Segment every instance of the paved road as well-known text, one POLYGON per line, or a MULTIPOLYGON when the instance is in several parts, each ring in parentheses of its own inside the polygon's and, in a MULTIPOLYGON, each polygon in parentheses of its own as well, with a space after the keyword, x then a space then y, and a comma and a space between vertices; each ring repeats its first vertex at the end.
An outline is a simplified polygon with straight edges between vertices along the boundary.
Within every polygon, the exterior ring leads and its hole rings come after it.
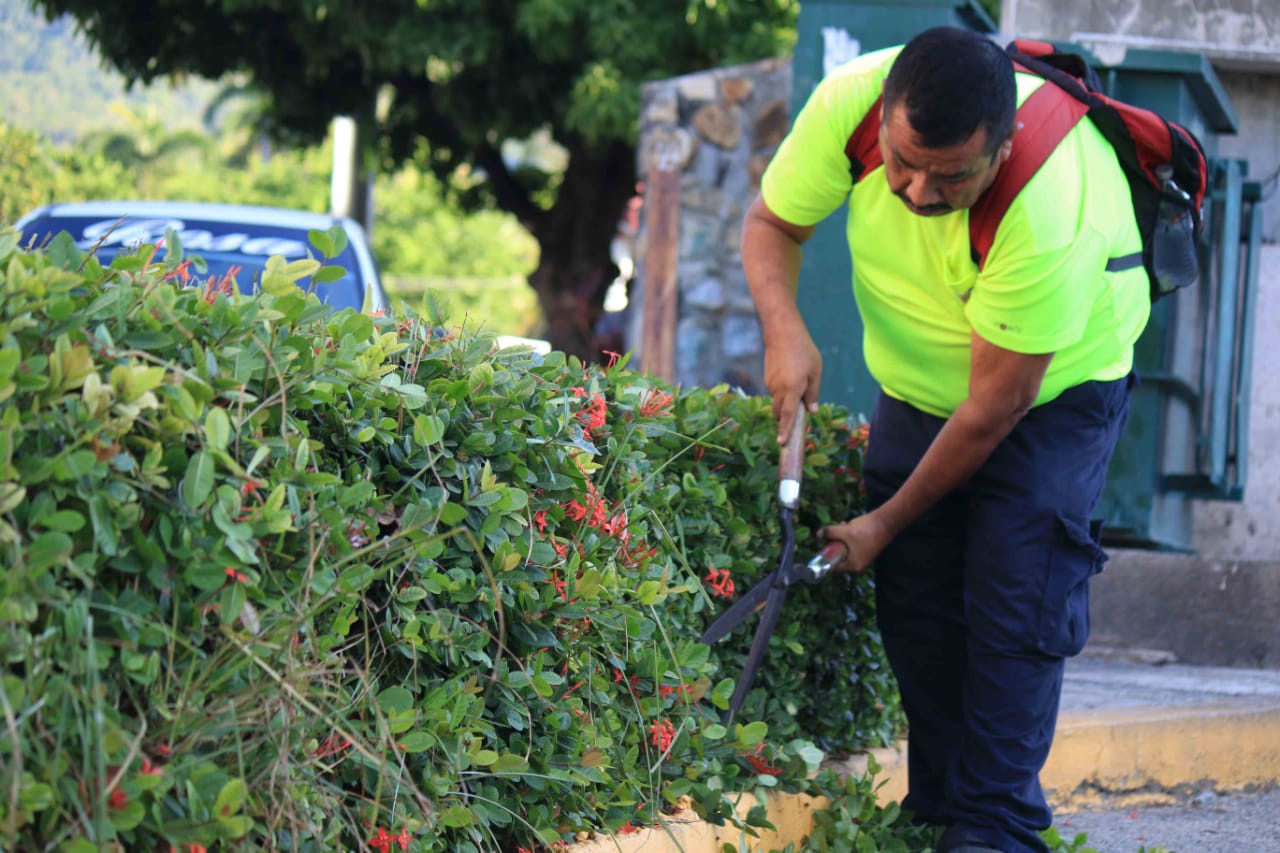
POLYGON ((1063 839, 1069 840, 1082 831, 1088 835, 1087 846, 1103 853, 1135 853, 1144 846, 1151 853, 1161 849, 1175 853, 1280 853, 1280 788, 1264 792, 1219 794, 1209 791, 1174 805, 1120 809, 1101 809, 1057 814, 1056 824, 1063 839))

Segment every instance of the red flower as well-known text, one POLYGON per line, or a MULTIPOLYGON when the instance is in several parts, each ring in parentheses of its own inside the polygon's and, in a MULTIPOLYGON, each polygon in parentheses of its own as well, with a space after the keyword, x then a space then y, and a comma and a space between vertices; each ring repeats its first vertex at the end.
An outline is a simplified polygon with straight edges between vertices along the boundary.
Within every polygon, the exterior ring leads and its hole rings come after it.
POLYGON ((392 838, 400 845, 402 851, 407 851, 412 838, 412 837, 408 832, 406 827, 402 827, 401 832, 392 838))
POLYGON ((122 810, 128 805, 128 798, 126 793, 118 788, 111 790, 108 800, 109 807, 113 810, 122 810))
POLYGON ((758 774, 765 775, 777 776, 782 772, 773 762, 767 762, 763 759, 754 755, 743 756, 758 774))
POLYGON ((251 495, 251 494, 256 496, 259 489, 263 487, 264 483, 260 481, 250 478, 245 481, 241 488, 242 495, 247 496, 251 495))
POLYGON ((175 269, 164 276, 164 280, 168 281, 179 280, 185 286, 191 278, 189 269, 192 263, 190 258, 181 262, 175 269))
POLYGON ((675 737, 674 725, 667 719, 663 718, 654 722, 648 729, 650 736, 650 743, 664 753, 668 750, 675 737))
POLYGON ((710 568, 706 581, 711 588, 714 595, 723 598, 731 598, 735 591, 734 583, 730 576, 730 572, 727 568, 719 570, 714 568, 710 568))
POLYGON ((662 391, 655 387, 650 387, 645 392, 640 403, 640 414, 645 417, 662 417, 670 414, 669 408, 674 399, 673 395, 662 391))
POLYGON ((370 847, 381 851, 381 853, 388 853, 392 843, 393 837, 387 832, 386 828, 379 827, 376 835, 368 841, 370 847))
POLYGON ((248 582, 247 576, 243 573, 231 567, 226 567, 225 572, 226 576, 233 581, 244 584, 248 582))
POLYGON ((546 517, 546 510, 544 509, 536 512, 534 516, 534 523, 540 533, 545 533, 547 524, 546 517))
POLYGON ((621 670, 614 668, 614 683, 621 683, 626 681, 633 696, 636 695, 637 688, 639 680, 638 676, 632 675, 628 680, 621 670))
POLYGON ((674 695, 692 690, 691 685, 686 684, 674 685, 676 686, 660 685, 657 686, 657 691, 664 700, 674 695))
POLYGON ((595 431, 605 426, 607 419, 607 405, 603 395, 596 393, 591 396, 585 408, 578 413, 578 419, 582 426, 585 434, 589 437, 594 437, 595 431))

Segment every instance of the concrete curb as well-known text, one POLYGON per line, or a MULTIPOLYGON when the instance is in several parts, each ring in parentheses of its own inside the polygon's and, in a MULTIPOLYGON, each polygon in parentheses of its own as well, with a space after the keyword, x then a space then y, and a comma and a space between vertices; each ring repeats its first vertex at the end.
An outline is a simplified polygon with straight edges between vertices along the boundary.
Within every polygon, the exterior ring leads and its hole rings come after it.
MULTIPOLYGON (((1060 716, 1054 746, 1041 778, 1054 809, 1068 811, 1104 801, 1111 805, 1148 805, 1172 800, 1177 789, 1210 787, 1221 792, 1274 784, 1280 781, 1280 700, 1253 701, 1172 708, 1135 707, 1066 712, 1060 716)), ((687 811, 669 817, 664 825, 617 838, 603 837, 571 846, 572 853, 719 853, 727 843, 737 850, 768 851, 800 844, 812 827, 812 813, 826 805, 824 799, 777 793, 766 802, 769 819, 778 829, 755 838, 731 827, 713 827, 687 811)), ((872 752, 881 769, 877 777, 882 802, 900 801, 906 792, 905 744, 872 752)), ((865 755, 830 765, 846 776, 866 774, 865 755)), ((746 794, 737 805, 742 816, 757 802, 746 794)))

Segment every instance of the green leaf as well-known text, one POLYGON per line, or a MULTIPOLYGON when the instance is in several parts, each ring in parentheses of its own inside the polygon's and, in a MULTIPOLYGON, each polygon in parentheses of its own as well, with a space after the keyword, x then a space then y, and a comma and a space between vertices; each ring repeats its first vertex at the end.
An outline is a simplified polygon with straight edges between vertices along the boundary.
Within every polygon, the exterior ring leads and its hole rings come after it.
POLYGON ((216 406, 211 408, 205 420, 205 429, 207 445, 212 450, 226 450, 229 443, 231 432, 231 426, 230 419, 225 409, 216 406))
POLYGON ((0 234, 0 262, 6 260, 18 246, 20 237, 19 233, 11 228, 5 228, 0 234))
POLYGON ((312 281, 317 284, 325 284, 335 282, 341 280, 346 274, 346 270, 339 266, 330 266, 321 267, 312 277, 312 281))
POLYGON ((443 436, 445 426, 437 415, 419 414, 414 418, 413 436, 415 443, 423 448, 439 443, 443 436))
POLYGON ((444 504, 440 508, 440 517, 441 523, 447 526, 451 526, 461 523, 467 516, 467 511, 465 507, 454 503, 449 502, 444 504))
POLYGON ((73 543, 70 537, 61 531, 51 531, 39 534, 30 544, 27 555, 27 569, 33 576, 41 573, 53 566, 64 563, 70 558, 73 548, 73 543))
POLYGON ((506 774, 523 772, 527 770, 529 766, 527 761, 523 757, 519 755, 507 752, 501 754, 491 767, 492 772, 506 774))
POLYGON ((216 818, 220 820, 237 814, 243 807, 247 794, 247 786, 243 779, 233 778, 224 785, 219 792, 214 803, 213 812, 216 818))
POLYGON ((460 828, 471 826, 475 820, 475 814, 465 806, 458 805, 445 809, 439 813, 439 820, 441 825, 448 828, 460 828))
POLYGON ((181 493, 184 503, 192 509, 200 509, 208 499, 214 487, 215 463, 213 455, 205 451, 199 451, 190 458, 182 484, 181 493))
POLYGON ((657 581, 650 580, 640 583, 635 593, 638 601, 644 605, 652 605, 656 603, 660 596, 662 588, 661 584, 657 581))
POLYGON ((409 712, 413 707, 414 698, 412 693, 405 688, 396 686, 384 689, 377 696, 377 705, 385 714, 409 712))
POLYGON ((471 495, 466 501, 469 506, 480 508, 492 506, 502 500, 504 496, 503 492, 499 491, 491 491, 489 492, 479 492, 471 495))
MULTIPOLYGON (((53 789, 49 785, 40 783, 22 786, 19 797, 19 805, 22 810, 32 812, 41 811, 50 807, 56 802, 53 789)), ((0 240, 4 236, 0 234, 0 240)))
POLYGON ((97 844, 86 839, 81 838, 62 843, 58 849, 60 853, 100 853, 100 849, 97 844))
POLYGON ((308 239, 310 243, 323 257, 328 258, 334 257, 337 253, 334 242, 327 232, 316 229, 308 230, 308 239))
POLYGON ((131 800, 121 809, 110 809, 110 821, 114 829, 119 832, 126 832, 138 826, 146 816, 145 808, 141 802, 131 800))
POLYGON ((479 767, 488 767, 496 763, 499 759, 499 755, 496 751, 487 749, 482 749, 477 751, 470 756, 472 763, 479 767))
POLYGON ((408 732, 397 740, 397 744, 402 751, 410 754, 423 752, 433 747, 439 741, 429 733, 419 730, 408 732))
POLYGON ((0 487, 0 515, 8 514, 22 504, 26 495, 26 488, 14 482, 1 482, 0 487))
POLYGON ((762 721, 755 721, 745 725, 739 724, 735 725, 737 742, 740 747, 751 747, 762 743, 768 732, 768 724, 762 721))

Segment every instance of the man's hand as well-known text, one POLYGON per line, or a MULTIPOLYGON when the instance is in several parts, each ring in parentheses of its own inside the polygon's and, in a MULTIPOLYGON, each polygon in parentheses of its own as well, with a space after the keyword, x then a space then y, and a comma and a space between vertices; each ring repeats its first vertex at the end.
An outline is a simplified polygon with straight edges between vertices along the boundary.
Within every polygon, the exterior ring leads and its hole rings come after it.
POLYGON ((796 306, 796 294, 803 243, 812 235, 814 228, 796 225, 780 218, 758 196, 748 211, 744 220, 741 248, 744 269, 761 324, 765 347, 764 380, 773 402, 773 413, 779 426, 778 443, 785 444, 802 405, 810 411, 816 410, 822 367, 821 357, 796 306))
POLYGON ((831 569, 833 573, 857 574, 866 570, 891 540, 892 536, 882 523, 875 511, 839 524, 831 525, 821 529, 821 534, 826 542, 841 542, 846 550, 845 558, 831 569))
POLYGON ((772 411, 778 425, 778 444, 785 444, 802 406, 808 412, 816 411, 822 368, 821 354, 805 329, 801 328, 794 336, 767 347, 764 364, 764 382, 772 398, 772 411))

